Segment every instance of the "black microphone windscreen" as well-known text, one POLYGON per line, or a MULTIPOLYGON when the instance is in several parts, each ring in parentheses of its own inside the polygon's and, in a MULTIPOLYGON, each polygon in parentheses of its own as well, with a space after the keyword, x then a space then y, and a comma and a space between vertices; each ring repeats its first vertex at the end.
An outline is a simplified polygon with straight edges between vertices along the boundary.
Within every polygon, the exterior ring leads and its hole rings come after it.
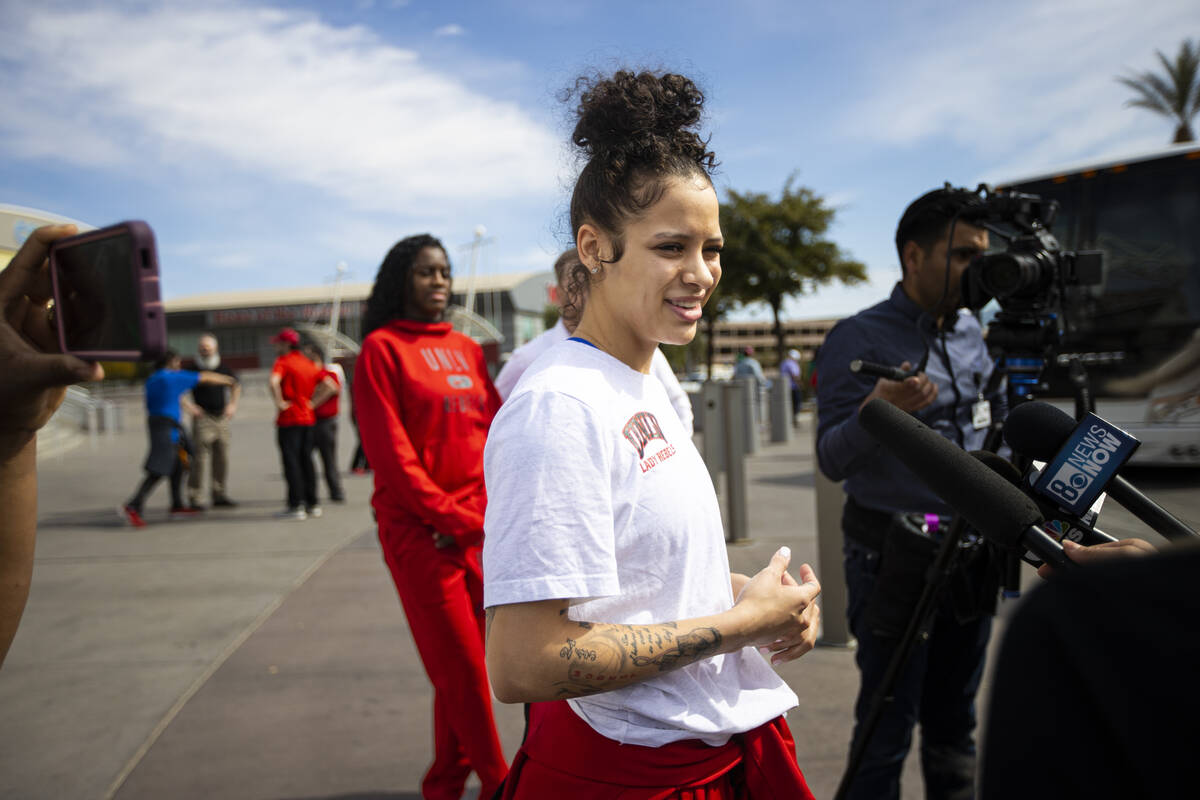
POLYGON ((1054 458, 1063 444, 1075 429, 1077 422, 1069 414, 1050 404, 1042 401, 1028 401, 1017 405, 1009 411, 1004 424, 1004 439, 1014 451, 1036 460, 1048 462, 1054 458))
POLYGON ((1024 482, 1020 470, 1008 460, 994 452, 983 450, 977 450, 969 452, 975 459, 989 467, 993 471, 1014 486, 1021 488, 1024 482))
POLYGON ((945 502, 988 538, 1007 546, 1015 546, 1028 527, 1041 523, 1043 518, 1035 502, 983 464, 909 414, 880 398, 876 398, 865 405, 859 413, 860 424, 945 502))

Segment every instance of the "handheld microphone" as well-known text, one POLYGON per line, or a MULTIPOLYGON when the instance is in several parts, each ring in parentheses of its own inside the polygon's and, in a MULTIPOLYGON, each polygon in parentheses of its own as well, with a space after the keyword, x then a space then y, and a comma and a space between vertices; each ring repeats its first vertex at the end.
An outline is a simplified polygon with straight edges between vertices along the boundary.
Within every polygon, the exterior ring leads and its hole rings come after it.
POLYGON ((915 375, 915 372, 908 372, 897 367, 884 365, 859 359, 855 359, 850 362, 850 370, 855 373, 888 379, 894 381, 902 381, 915 375))
MULTIPOLYGON (((1035 495, 1030 497, 1037 505, 1044 518, 1041 527, 1051 538, 1060 543, 1066 538, 1084 546, 1116 541, 1114 537, 1094 527, 1082 519, 1067 514, 1046 500, 1035 495)), ((1031 489, 1015 465, 998 454, 987 451, 971 451, 970 455, 987 466, 995 473, 1019 489, 1029 497, 1031 489)), ((1041 566, 1042 561, 1028 551, 1022 555, 1022 559, 1036 567, 1041 566)))
POLYGON ((1035 502, 986 466, 916 419, 881 398, 875 398, 863 406, 859 414, 860 424, 970 524, 990 540, 1004 547, 1030 550, 1045 562, 1057 568, 1070 569, 1076 566, 1066 556, 1061 546, 1041 529, 1043 518, 1035 502))
POLYGON ((1009 412, 1004 428, 1004 438, 1014 450, 1028 457, 1048 462, 1035 487, 1038 492, 1069 511, 1103 491, 1156 532, 1170 539, 1198 538, 1199 534, 1148 497, 1116 472, 1136 447, 1137 440, 1091 413, 1078 424, 1069 415, 1052 405, 1041 401, 1030 401, 1018 405, 1009 412), (1113 450, 1113 443, 1120 441, 1122 436, 1135 443, 1126 451, 1119 445, 1113 450))

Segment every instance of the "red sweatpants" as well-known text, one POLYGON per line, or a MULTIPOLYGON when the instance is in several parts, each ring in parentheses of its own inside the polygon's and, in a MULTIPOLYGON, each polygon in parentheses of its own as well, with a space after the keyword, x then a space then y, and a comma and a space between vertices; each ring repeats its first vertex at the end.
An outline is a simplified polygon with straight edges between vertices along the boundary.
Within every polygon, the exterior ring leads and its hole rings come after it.
POLYGON ((490 798, 508 771, 495 725, 485 664, 483 590, 478 547, 436 549, 429 528, 379 518, 379 535, 386 563, 390 569, 422 662, 434 688, 434 761, 422 781, 422 795, 430 800, 460 799, 469 773, 474 769, 482 783, 481 798, 490 798))
POLYGON ((624 745, 598 734, 572 711, 565 700, 531 704, 527 737, 516 757, 504 790, 503 800, 542 800, 546 798, 569 798, 573 800, 777 800, 814 800, 796 761, 794 741, 784 719, 780 717, 743 734, 734 736, 723 746, 714 748, 698 740, 685 740, 658 747, 624 745))

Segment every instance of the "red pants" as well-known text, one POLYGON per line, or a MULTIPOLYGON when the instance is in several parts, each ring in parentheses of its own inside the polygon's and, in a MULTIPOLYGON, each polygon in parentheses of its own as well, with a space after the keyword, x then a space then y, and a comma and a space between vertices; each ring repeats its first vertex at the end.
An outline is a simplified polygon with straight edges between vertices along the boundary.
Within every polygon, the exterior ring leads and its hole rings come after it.
POLYGON ((422 794, 426 799, 460 798, 470 771, 475 770, 482 783, 481 798, 490 798, 508 771, 494 721, 490 689, 486 675, 484 641, 483 585, 479 561, 480 547, 435 549, 430 529, 379 518, 379 535, 386 563, 390 570, 422 661, 434 688, 434 761, 422 781, 422 794))
POLYGON ((698 740, 686 740, 659 747, 623 745, 598 734, 572 711, 564 700, 531 705, 527 738, 515 758, 503 795, 504 800, 541 800, 545 798, 569 798, 573 800, 753 800, 814 800, 796 761, 794 741, 782 716, 746 733, 734 736, 722 747, 712 747, 698 740))

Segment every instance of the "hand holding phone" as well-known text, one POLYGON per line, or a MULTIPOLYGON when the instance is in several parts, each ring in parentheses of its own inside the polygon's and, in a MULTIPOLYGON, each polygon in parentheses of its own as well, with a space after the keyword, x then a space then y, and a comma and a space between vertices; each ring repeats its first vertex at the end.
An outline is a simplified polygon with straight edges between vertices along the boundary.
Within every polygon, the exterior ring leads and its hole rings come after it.
POLYGON ((53 242, 75 232, 74 225, 43 226, 33 231, 6 268, 0 271, 0 374, 5 377, 0 383, 0 460, 7 455, 8 440, 14 437, 23 441, 11 443, 18 446, 46 423, 62 401, 65 386, 77 382, 102 379, 103 371, 99 366, 70 356, 57 354, 56 335, 47 315, 47 305, 52 293, 46 253, 53 242))
POLYGON ((153 232, 144 221, 129 221, 55 241, 50 247, 49 256, 58 342, 62 351, 85 359, 117 361, 155 360, 162 355, 166 347, 165 317, 160 296, 158 263, 153 232))

